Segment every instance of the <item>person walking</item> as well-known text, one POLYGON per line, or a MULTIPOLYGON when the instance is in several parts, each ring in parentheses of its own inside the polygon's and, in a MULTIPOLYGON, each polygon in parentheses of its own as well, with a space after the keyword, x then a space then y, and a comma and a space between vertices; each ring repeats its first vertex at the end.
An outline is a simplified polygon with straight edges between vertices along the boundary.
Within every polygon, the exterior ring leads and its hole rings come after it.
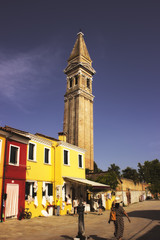
POLYGON ((117 240, 122 240, 124 229, 124 222, 123 217, 125 216, 127 217, 129 222, 131 222, 129 216, 128 218, 128 214, 125 211, 121 205, 120 207, 120 203, 119 199, 116 199, 115 204, 116 219, 115 222, 115 232, 114 234, 117 240))
POLYGON ((73 201, 74 215, 77 215, 77 210, 78 204, 78 200, 75 196, 75 199, 73 201))
POLYGON ((60 199, 58 194, 57 197, 56 203, 57 207, 57 214, 55 215, 60 216, 60 199))
POLYGON ((98 199, 99 211, 98 215, 102 215, 102 200, 101 195, 98 195, 98 199))

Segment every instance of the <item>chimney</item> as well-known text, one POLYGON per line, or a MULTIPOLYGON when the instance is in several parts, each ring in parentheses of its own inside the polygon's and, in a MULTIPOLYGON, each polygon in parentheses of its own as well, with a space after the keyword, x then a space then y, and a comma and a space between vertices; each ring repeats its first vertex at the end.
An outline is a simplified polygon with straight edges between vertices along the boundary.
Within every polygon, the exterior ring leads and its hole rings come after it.
POLYGON ((59 137, 59 140, 62 141, 66 142, 66 135, 68 135, 64 132, 60 132, 58 133, 59 137))

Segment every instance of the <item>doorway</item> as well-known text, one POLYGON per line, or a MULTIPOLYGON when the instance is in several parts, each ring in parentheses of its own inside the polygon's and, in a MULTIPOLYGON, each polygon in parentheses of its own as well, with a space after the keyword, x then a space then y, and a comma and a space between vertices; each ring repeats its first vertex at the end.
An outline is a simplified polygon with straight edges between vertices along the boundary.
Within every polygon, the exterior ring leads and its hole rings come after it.
POLYGON ((17 217, 18 211, 18 203, 19 189, 19 185, 17 184, 7 184, 6 191, 7 195, 6 204, 5 213, 5 217, 8 218, 17 217))

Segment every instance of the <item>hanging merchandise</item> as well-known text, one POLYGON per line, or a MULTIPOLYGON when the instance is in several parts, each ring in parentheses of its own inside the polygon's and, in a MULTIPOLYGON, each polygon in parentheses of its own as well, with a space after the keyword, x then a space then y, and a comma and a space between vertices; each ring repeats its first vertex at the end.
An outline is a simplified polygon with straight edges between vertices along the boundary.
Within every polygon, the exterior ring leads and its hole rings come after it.
POLYGON ((38 206, 38 199, 36 195, 34 198, 34 204, 37 208, 38 206))

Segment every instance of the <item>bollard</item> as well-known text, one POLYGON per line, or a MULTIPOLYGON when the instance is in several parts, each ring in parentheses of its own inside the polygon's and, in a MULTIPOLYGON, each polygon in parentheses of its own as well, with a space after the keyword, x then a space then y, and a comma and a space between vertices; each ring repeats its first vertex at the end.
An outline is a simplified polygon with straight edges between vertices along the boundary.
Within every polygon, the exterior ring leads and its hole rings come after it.
POLYGON ((84 207, 81 200, 80 201, 80 202, 77 208, 78 216, 79 214, 78 219, 78 233, 77 238, 79 238, 81 240, 86 240, 87 238, 85 235, 84 220, 84 207))

